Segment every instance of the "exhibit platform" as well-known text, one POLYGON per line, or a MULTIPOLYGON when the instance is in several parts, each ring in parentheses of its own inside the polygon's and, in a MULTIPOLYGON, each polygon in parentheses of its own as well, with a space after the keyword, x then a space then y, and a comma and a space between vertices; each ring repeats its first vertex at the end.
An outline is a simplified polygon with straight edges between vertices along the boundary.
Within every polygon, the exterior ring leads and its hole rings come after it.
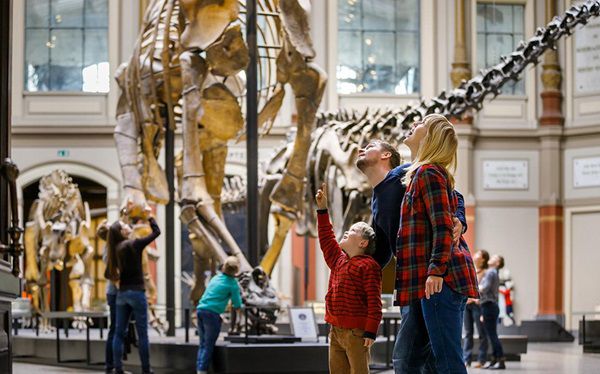
MULTIPOLYGON (((325 337, 320 337, 318 342, 302 342, 277 344, 271 343, 248 344, 226 342, 223 334, 217 343, 213 365, 214 373, 328 373, 327 362, 328 346, 325 337)), ((86 338, 86 331, 70 330, 68 339, 62 329, 58 335, 60 339, 56 338, 56 332, 36 335, 34 331, 22 328, 13 340, 13 349, 16 361, 43 364, 59 365, 67 367, 99 369, 103 368, 105 342, 100 336, 100 329, 92 328, 89 333, 89 344, 86 338), (60 349, 60 363, 56 358, 60 349)), ((177 329, 175 337, 161 337, 155 331, 149 330, 152 365, 157 374, 186 373, 194 371, 198 346, 198 338, 192 330, 189 335, 189 343, 185 342, 185 329, 177 329)), ((372 352, 373 368, 387 369, 391 367, 391 356, 394 340, 381 336, 377 340, 372 352)), ((509 360, 520 360, 521 355, 527 353, 527 338, 523 336, 500 336, 509 360)), ((124 363, 127 370, 139 371, 140 365, 137 349, 133 346, 124 363)))
POLYGON ((510 335, 523 335, 527 336, 529 342, 573 342, 576 338, 559 323, 553 320, 523 320, 520 325, 505 326, 501 325, 498 326, 498 330, 499 334, 510 335))

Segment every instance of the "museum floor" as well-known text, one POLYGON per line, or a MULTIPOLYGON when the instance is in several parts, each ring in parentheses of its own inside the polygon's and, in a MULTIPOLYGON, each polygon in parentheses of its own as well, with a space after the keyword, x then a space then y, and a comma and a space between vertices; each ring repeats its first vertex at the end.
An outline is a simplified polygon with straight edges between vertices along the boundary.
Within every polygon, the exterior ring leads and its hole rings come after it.
MULTIPOLYGON (((572 374, 579 373, 591 374, 600 373, 600 354, 588 354, 584 355, 580 346, 575 343, 529 343, 528 348, 529 352, 523 356, 522 362, 511 362, 507 363, 508 369, 504 373, 508 374, 516 373, 572 374)), ((15 363, 12 371, 16 374, 40 374, 69 373, 103 373, 103 371, 85 371, 78 369, 71 369, 21 363, 15 363)), ((486 372, 486 370, 474 369, 470 369, 469 373, 486 372)), ((379 372, 381 374, 393 374, 392 370, 379 372)))

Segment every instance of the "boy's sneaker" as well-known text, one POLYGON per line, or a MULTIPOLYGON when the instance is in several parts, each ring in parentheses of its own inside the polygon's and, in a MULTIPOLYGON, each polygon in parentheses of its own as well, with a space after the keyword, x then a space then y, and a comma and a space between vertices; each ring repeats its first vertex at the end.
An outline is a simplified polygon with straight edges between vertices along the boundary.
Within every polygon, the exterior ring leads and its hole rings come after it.
POLYGON ((197 371, 197 374, 206 374, 209 372, 205 371, 197 371))

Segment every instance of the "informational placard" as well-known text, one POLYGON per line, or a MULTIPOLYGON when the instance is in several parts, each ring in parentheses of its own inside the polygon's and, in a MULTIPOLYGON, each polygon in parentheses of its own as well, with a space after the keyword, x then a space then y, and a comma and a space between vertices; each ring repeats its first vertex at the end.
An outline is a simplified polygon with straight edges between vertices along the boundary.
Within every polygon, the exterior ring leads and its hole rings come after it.
POLYGON ((600 155, 595 157, 577 158, 573 158, 573 187, 577 188, 600 187, 600 155))
POLYGON ((483 160, 483 186, 485 190, 527 190, 529 187, 528 160, 483 160))
POLYGON ((292 334, 296 337, 302 338, 303 341, 318 341, 318 327, 313 309, 309 307, 289 307, 289 318, 292 334))
POLYGON ((600 91, 600 19, 594 19, 586 25, 584 30, 575 32, 575 86, 576 93, 596 92, 600 91))

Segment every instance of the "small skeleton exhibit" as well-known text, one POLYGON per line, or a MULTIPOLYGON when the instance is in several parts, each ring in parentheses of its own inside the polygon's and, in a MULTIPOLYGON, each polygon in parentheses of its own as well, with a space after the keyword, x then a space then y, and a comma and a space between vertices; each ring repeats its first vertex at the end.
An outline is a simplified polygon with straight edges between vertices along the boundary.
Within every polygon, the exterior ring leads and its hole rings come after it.
MULTIPOLYGON (((56 170, 40 179, 38 199, 33 203, 25 228, 24 240, 25 246, 25 269, 26 289, 32 298, 32 308, 39 315, 50 311, 50 275, 52 271, 68 272, 68 284, 72 297, 72 310, 78 312, 90 310, 93 281, 91 277, 90 268, 93 252, 89 239, 95 235, 90 229, 90 212, 88 204, 82 200, 78 187, 67 173, 61 170, 56 170)), ((75 327, 82 328, 82 321, 74 321, 75 327)), ((41 319, 45 329, 49 327, 47 320, 41 319)))

